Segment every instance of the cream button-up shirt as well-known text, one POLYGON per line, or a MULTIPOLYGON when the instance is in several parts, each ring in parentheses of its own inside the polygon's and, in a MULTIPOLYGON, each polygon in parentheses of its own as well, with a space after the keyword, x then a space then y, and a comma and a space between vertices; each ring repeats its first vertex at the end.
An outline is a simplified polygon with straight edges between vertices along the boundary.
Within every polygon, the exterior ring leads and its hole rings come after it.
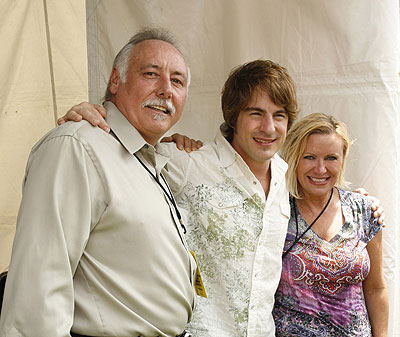
POLYGON ((147 144, 138 132, 125 118, 112 103, 106 102, 107 120, 115 135, 108 134, 84 122, 64 124, 48 133, 32 150, 27 166, 22 199, 0 323, 0 336, 29 336, 62 337, 70 335, 70 331, 91 336, 174 336, 181 333, 191 317, 195 299, 193 284, 195 262, 187 247, 183 232, 170 201, 156 182, 133 155, 135 153, 157 177, 169 159, 168 154, 147 144))
POLYGON ((189 154, 183 152, 175 153, 167 166, 169 183, 183 212, 188 230, 187 237, 189 246, 196 254, 208 298, 200 298, 188 329, 197 337, 269 337, 276 336, 272 314, 275 292, 279 283, 281 272, 282 253, 290 214, 290 209, 285 177, 287 165, 277 154, 271 160, 271 174, 270 190, 267 199, 261 185, 243 160, 219 132, 214 143, 207 144, 200 149, 189 154))

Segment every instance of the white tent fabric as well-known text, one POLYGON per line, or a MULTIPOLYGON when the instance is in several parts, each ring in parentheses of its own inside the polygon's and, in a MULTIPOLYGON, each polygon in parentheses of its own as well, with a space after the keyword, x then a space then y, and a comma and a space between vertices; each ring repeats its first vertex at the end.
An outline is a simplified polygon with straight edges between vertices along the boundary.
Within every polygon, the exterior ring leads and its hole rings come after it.
POLYGON ((390 296, 390 336, 400 336, 400 293, 395 286, 400 280, 399 260, 400 256, 400 224, 398 207, 400 196, 399 50, 399 4, 397 0, 310 0, 306 1, 290 0, 134 0, 86 0, 87 35, 85 23, 85 5, 83 1, 20 0, 0 2, 2 25, 0 36, 3 42, 0 87, 0 230, 0 272, 7 267, 20 197, 21 182, 27 156, 32 145, 41 135, 55 124, 56 112, 63 114, 68 107, 89 97, 92 102, 100 102, 105 89, 114 55, 137 29, 144 26, 159 26, 168 28, 178 39, 192 69, 192 83, 184 114, 175 130, 205 140, 212 139, 222 119, 220 109, 220 92, 225 79, 234 66, 259 58, 270 59, 287 67, 296 82, 302 115, 314 112, 324 112, 334 115, 346 123, 354 142, 350 154, 346 177, 355 187, 362 186, 381 199, 386 211, 387 226, 384 230, 384 254, 385 274, 390 296))
POLYGON ((177 36, 191 66, 192 78, 188 101, 182 119, 174 130, 203 139, 212 139, 222 119, 219 102, 222 85, 233 66, 259 58, 267 58, 286 66, 297 84, 298 96, 303 115, 315 112, 324 112, 335 116, 347 124, 354 143, 351 149, 346 177, 353 187, 363 186, 373 195, 379 197, 385 207, 387 226, 384 231, 384 262, 385 274, 390 296, 390 336, 400 336, 400 294, 395 286, 400 280, 399 266, 395 262, 400 258, 399 243, 400 236, 399 221, 400 174, 399 69, 399 2, 391 0, 341 0, 337 1, 321 0, 298 1, 294 0, 256 0, 182 1, 178 0, 162 1, 113 1, 87 0, 88 24, 89 85, 91 101, 100 102, 107 82, 114 55, 138 28, 145 26, 156 26, 167 27, 177 36))
POLYGON ((0 273, 8 267, 17 214, 21 196, 21 185, 27 158, 32 146, 41 136, 55 125, 57 109, 63 113, 74 103, 88 98, 86 26, 85 3, 81 1, 62 1, 30 0, 8 1, 2 0, 0 4, 0 19, 1 23, 0 36, 1 45, 0 82, 0 248, 0 273))

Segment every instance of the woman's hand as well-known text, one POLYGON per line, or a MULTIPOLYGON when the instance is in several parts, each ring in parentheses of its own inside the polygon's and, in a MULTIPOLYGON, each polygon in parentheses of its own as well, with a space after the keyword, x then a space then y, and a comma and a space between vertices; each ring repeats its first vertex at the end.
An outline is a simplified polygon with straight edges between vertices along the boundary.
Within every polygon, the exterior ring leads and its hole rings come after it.
POLYGON ((189 153, 189 152, 194 151, 200 149, 203 145, 202 141, 198 140, 195 140, 188 137, 187 136, 176 133, 172 135, 161 139, 161 142, 174 142, 179 150, 184 150, 189 153))

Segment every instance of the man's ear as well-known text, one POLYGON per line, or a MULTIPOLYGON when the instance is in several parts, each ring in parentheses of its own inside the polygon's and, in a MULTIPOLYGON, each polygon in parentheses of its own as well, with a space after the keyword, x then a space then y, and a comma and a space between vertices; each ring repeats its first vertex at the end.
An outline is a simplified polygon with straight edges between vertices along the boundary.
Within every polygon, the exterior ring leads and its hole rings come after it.
POLYGON ((111 93, 114 95, 117 93, 120 83, 120 78, 119 71, 115 68, 113 68, 110 78, 110 84, 109 88, 111 93))

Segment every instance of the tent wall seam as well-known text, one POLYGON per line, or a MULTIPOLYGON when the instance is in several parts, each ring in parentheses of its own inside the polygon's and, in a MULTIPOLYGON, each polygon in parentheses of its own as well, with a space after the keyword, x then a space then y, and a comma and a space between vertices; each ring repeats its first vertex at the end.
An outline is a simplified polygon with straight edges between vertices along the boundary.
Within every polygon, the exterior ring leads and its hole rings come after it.
POLYGON ((51 45, 50 32, 48 14, 47 5, 47 1, 43 0, 44 15, 45 21, 46 32, 47 48, 48 52, 49 68, 50 74, 51 86, 53 105, 53 112, 54 122, 56 126, 57 124, 57 107, 56 92, 54 74, 53 60, 52 53, 51 45))

